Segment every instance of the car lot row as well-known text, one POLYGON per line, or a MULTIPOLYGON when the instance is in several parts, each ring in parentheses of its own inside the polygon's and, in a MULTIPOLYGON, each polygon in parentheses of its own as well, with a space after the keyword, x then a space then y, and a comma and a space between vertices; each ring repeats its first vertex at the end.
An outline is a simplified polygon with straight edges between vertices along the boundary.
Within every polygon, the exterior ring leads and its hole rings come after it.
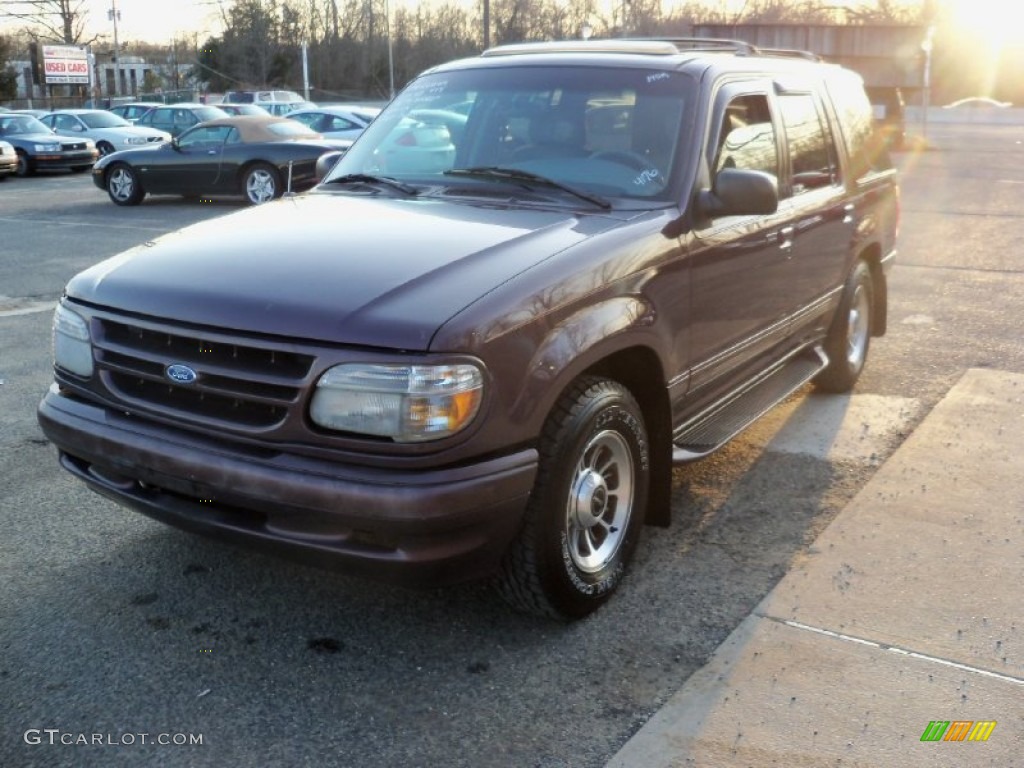
MULTIPOLYGON (((300 190, 315 184, 316 161, 324 154, 346 151, 352 140, 329 139, 296 120, 268 115, 231 117, 217 108, 197 105, 191 115, 193 124, 176 136, 157 127, 156 117, 147 125, 133 124, 104 110, 64 110, 37 117, 22 113, 0 113, 0 178, 15 174, 24 178, 40 171, 68 171, 81 173, 91 169, 96 186, 107 191, 112 201, 119 205, 137 205, 147 193, 183 195, 194 199, 215 195, 241 195, 253 205, 274 199, 289 189, 300 190)), ((189 108, 175 105, 169 112, 186 112, 189 108)), ((161 110, 151 110, 144 118, 161 110)))

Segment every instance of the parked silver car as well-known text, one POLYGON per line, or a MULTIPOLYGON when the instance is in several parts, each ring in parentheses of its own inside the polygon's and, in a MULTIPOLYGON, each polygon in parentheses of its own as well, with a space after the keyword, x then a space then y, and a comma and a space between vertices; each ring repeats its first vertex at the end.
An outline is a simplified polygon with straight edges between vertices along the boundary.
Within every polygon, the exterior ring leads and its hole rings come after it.
POLYGON ((125 119, 106 110, 96 109, 66 109, 52 112, 39 119, 59 134, 70 136, 80 135, 93 139, 101 156, 117 151, 150 143, 159 143, 170 140, 171 136, 168 132, 150 127, 136 126, 125 119))

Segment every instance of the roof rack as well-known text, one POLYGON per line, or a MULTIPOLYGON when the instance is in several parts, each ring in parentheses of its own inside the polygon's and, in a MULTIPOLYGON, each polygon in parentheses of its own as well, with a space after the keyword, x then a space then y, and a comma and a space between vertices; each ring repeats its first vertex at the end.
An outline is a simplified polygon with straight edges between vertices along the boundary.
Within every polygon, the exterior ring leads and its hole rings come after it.
POLYGON ((670 38, 655 38, 651 40, 669 42, 681 50, 729 50, 741 55, 756 55, 798 58, 819 62, 824 61, 822 57, 812 52, 803 50, 780 48, 765 48, 757 46, 747 41, 730 38, 688 37, 674 37, 670 38))
POLYGON ((755 55, 761 51, 750 42, 729 38, 693 37, 680 37, 662 38, 625 38, 637 40, 647 39, 652 41, 667 42, 674 45, 680 50, 722 50, 731 51, 743 55, 755 55))
POLYGON ((824 57, 809 51, 796 49, 770 48, 757 48, 758 53, 765 55, 799 58, 817 62, 824 62, 824 57))
POLYGON ((552 42, 530 42, 505 44, 490 48, 482 52, 481 56, 490 57, 539 52, 550 53, 635 53, 668 55, 691 51, 730 52, 740 56, 772 56, 807 59, 813 61, 824 61, 821 57, 811 52, 793 49, 771 48, 760 48, 749 42, 730 38, 696 37, 628 37, 620 38, 581 40, 568 40, 552 42))

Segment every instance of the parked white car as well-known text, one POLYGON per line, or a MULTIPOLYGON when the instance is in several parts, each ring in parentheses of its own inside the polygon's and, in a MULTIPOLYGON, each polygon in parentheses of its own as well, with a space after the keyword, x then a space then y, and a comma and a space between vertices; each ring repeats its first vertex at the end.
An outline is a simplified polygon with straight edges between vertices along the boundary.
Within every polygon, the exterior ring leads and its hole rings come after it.
POLYGON ((163 130, 134 125, 123 118, 107 110, 93 109, 66 109, 52 112, 40 118, 48 127, 65 136, 83 136, 93 139, 101 156, 120 150, 144 145, 148 143, 159 143, 170 140, 171 135, 163 130))
POLYGON ((298 109, 287 114, 289 118, 300 121, 313 130, 329 138, 356 139, 382 109, 375 107, 368 107, 359 105, 345 106, 329 105, 298 109))

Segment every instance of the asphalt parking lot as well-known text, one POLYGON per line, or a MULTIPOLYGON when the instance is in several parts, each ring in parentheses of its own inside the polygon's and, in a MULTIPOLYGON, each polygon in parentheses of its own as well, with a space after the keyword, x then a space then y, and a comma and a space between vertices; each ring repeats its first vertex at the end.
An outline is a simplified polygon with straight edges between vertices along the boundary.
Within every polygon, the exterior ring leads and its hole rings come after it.
POLYGON ((170 529, 108 503, 58 471, 55 453, 36 427, 34 409, 49 382, 50 310, 65 281, 85 266, 193 222, 221 216, 242 207, 236 202, 188 203, 176 198, 150 198, 134 209, 117 208, 85 176, 51 175, 0 183, 0 586, 0 766, 522 766, 599 768, 690 678, 803 555, 809 545, 970 367, 1024 373, 1020 323, 1024 290, 1024 217, 1019 202, 1024 183, 1024 127, 952 124, 931 126, 931 150, 902 154, 903 208, 900 254, 891 282, 890 333, 873 343, 867 370, 851 398, 833 398, 803 392, 717 455, 676 471, 671 529, 646 531, 623 590, 595 616, 571 626, 556 625, 510 613, 482 584, 424 593, 385 587, 231 548, 170 529))

